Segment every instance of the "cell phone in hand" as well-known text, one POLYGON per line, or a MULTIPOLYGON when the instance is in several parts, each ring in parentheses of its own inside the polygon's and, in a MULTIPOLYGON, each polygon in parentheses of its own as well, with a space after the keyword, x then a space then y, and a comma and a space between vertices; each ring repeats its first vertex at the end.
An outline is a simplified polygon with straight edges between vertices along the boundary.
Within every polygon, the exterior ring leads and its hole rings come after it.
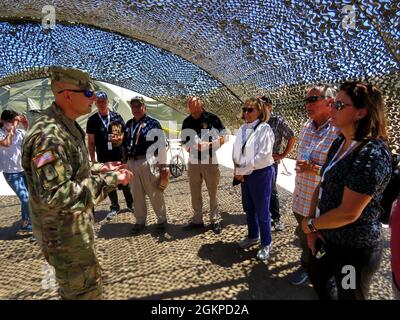
POLYGON ((321 259, 326 253, 324 246, 324 245, 321 239, 317 239, 315 245, 316 252, 315 256, 317 259, 321 259))

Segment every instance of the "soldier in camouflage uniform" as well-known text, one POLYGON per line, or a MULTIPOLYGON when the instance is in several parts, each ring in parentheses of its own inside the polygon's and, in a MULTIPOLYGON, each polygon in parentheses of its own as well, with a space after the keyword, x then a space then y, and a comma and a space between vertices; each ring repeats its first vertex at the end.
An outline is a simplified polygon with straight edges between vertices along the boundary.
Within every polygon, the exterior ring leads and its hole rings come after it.
POLYGON ((95 97, 92 85, 88 74, 80 70, 55 67, 50 69, 52 81, 51 87, 56 100, 36 121, 26 135, 23 146, 22 165, 27 175, 30 197, 29 202, 33 231, 48 263, 54 267, 61 297, 65 299, 101 299, 102 292, 100 270, 94 247, 94 234, 92 208, 107 196, 108 192, 116 188, 118 184, 127 184, 133 177, 132 173, 119 163, 93 164, 89 162, 88 153, 85 143, 85 133, 75 121, 77 117, 89 113, 95 97))

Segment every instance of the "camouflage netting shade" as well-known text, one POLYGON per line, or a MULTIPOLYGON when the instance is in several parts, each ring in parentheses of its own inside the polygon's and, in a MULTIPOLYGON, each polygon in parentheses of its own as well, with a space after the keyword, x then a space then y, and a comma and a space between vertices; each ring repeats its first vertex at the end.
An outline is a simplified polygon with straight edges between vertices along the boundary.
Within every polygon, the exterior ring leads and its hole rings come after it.
POLYGON ((302 100, 305 88, 314 83, 321 82, 337 83, 347 79, 366 79, 380 87, 387 98, 387 108, 392 147, 400 151, 400 68, 399 29, 400 11, 398 1, 334 1, 330 0, 294 1, 229 0, 195 1, 190 0, 94 1, 4 1, 0 2, 0 85, 47 76, 47 67, 54 65, 84 68, 96 79, 125 87, 162 102, 180 111, 186 111, 186 100, 189 95, 201 95, 206 102, 207 109, 218 114, 232 130, 240 124, 238 117, 240 106, 246 97, 268 93, 274 102, 276 112, 286 117, 297 131, 305 118, 302 100), (42 8, 50 4, 54 5, 56 16, 55 28, 45 31, 42 26, 42 8))

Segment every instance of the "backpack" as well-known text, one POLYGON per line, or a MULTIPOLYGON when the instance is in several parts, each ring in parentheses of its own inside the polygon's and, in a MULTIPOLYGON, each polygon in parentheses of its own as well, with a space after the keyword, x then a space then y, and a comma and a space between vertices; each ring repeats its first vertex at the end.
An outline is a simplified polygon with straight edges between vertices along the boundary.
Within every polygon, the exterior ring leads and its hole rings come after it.
POLYGON ((394 202, 398 197, 400 193, 400 165, 399 167, 400 159, 400 155, 392 154, 392 172, 390 180, 384 191, 381 199, 380 204, 382 211, 380 218, 380 221, 384 224, 389 224, 391 213, 392 206, 394 202))

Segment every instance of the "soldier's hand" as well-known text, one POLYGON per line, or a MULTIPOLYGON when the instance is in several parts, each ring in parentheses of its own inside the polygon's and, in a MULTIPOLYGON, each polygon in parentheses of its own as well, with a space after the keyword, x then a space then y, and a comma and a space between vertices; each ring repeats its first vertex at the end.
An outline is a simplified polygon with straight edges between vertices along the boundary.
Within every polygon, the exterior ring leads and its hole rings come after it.
POLYGON ((126 185, 130 183, 130 182, 133 178, 134 177, 133 172, 127 169, 119 169, 121 170, 117 170, 117 174, 118 174, 117 178, 118 184, 126 185))
POLYGON ((111 171, 116 171, 122 169, 126 169, 128 168, 127 164, 123 164, 123 163, 119 161, 114 161, 116 162, 109 162, 105 163, 101 166, 100 171, 101 173, 105 173, 111 171))

